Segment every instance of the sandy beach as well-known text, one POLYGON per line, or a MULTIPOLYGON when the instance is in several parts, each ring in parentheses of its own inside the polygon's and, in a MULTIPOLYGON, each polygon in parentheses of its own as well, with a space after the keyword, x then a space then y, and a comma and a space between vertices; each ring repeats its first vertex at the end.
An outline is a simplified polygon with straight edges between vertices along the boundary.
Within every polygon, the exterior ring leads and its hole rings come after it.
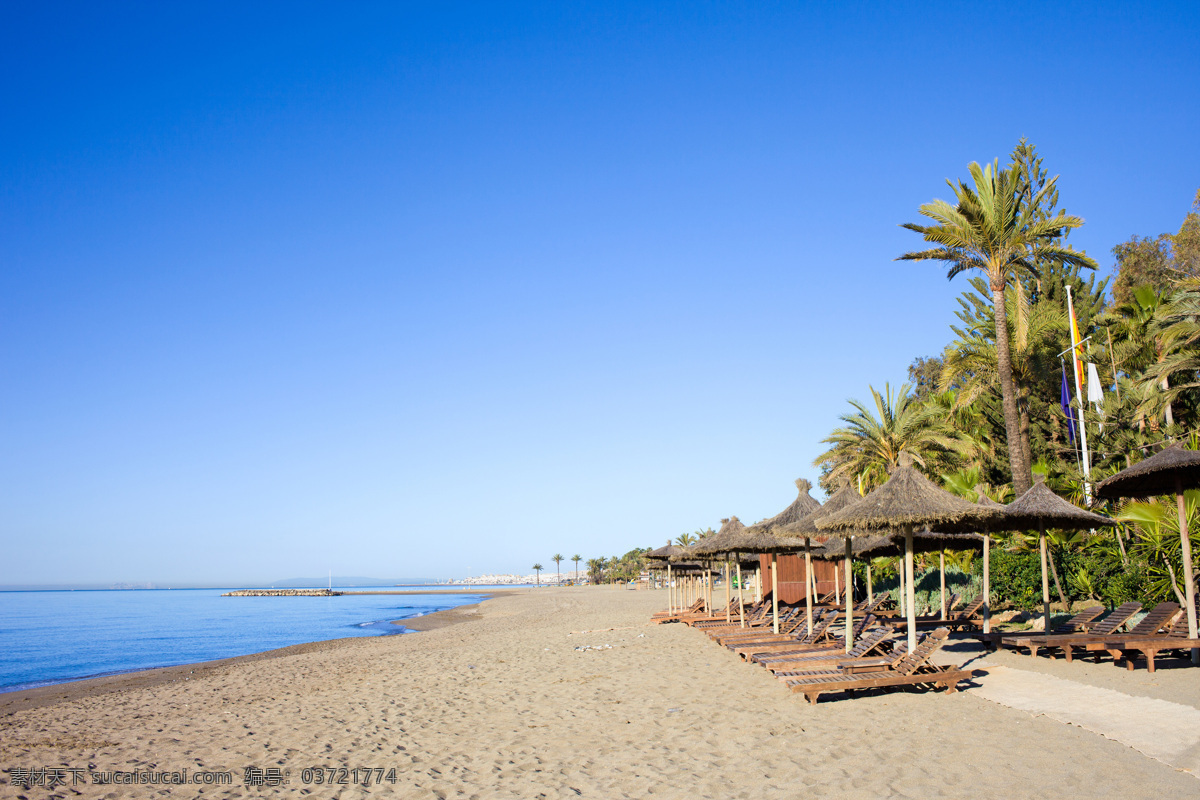
MULTIPOLYGON (((968 690, 950 696, 897 692, 844 700, 835 695, 813 707, 767 674, 683 625, 647 625, 649 614, 665 605, 665 593, 602 586, 517 591, 405 624, 427 629, 410 635, 317 643, 245 658, 0 695, 0 797, 252 797, 309 793, 320 797, 393 796, 406 798, 829 797, 1180 797, 1200 794, 1198 777, 1091 731, 984 699, 968 690), (231 772, 231 785, 96 785, 92 772, 231 772), (12 769, 59 768, 67 785, 26 789, 12 785, 12 769), (278 770, 286 785, 245 785, 246 769, 278 770), (358 784, 316 785, 317 775, 337 778, 340 767, 358 784)), ((1163 668, 1156 673, 1001 654, 986 661, 1200 709, 1196 670, 1163 668)), ((947 655, 963 661, 978 654, 961 645, 947 655)))

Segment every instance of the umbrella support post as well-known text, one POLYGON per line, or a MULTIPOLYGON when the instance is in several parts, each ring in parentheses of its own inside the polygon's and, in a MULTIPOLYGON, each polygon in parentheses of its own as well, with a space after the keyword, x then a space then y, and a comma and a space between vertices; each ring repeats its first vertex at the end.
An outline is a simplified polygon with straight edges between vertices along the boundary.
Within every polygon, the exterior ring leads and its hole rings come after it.
POLYGON ((668 613, 672 614, 674 613, 673 596, 673 589, 670 563, 668 563, 667 570, 668 609, 668 613))
POLYGON ((740 556, 737 565, 738 590, 739 594, 739 611, 740 627, 745 628, 744 590, 740 556))
POLYGON ((706 570, 705 581, 707 593, 707 597, 706 601, 708 614, 712 614, 713 609, 712 605, 713 583, 713 573, 710 565, 706 570))
POLYGON ((731 611, 730 607, 732 602, 730 583, 730 574, 729 563, 727 560, 724 565, 725 600, 726 602, 726 623, 731 622, 731 611))
POLYGON ((835 595, 834 600, 835 604, 839 604, 841 601, 841 595, 840 574, 835 565, 834 573, 835 585, 835 595))
POLYGON ((872 568, 869 559, 866 564, 867 595, 868 604, 874 601, 873 595, 872 568))
POLYGON ((905 537, 905 562, 904 567, 906 575, 905 587, 907 626, 908 653, 913 653, 916 649, 916 630, 914 580, 913 535, 911 525, 904 529, 905 537))
POLYGON ((1045 633, 1049 634, 1050 630, 1050 608, 1048 574, 1047 551, 1047 541, 1044 524, 1040 530, 1040 552, 1041 572, 1045 633))
POLYGON ((807 635, 811 637, 813 629, 813 600, 812 596, 813 592, 812 567, 810 548, 810 539, 805 536, 805 584, 806 606, 807 628, 807 635))
MULTIPOLYGON (((1190 536, 1187 525, 1186 511, 1181 478, 1176 476, 1177 504, 1181 541, 1182 570, 1184 574, 1186 609, 1189 633, 1189 638, 1196 639, 1198 629, 1194 576, 1191 549, 1190 536)), ((1191 660, 1193 664, 1200 664, 1200 649, 1191 649, 1191 660)))
POLYGON ((898 609, 901 615, 907 617, 906 592, 905 588, 904 565, 902 556, 897 566, 898 588, 898 609))
POLYGON ((845 540, 845 557, 844 562, 846 591, 845 596, 846 617, 844 641, 845 645, 845 652, 849 653, 853 644, 853 598, 851 564, 852 549, 851 544, 851 537, 847 536, 845 540))
POLYGON ((941 619, 944 622, 947 618, 947 603, 946 592, 945 569, 945 550, 939 551, 940 583, 941 619))
POLYGON ((777 555, 772 552, 771 561, 772 601, 773 623, 773 633, 778 635, 779 629, 778 600, 777 559, 777 555))
POLYGON ((983 622, 983 631, 986 635, 991 632, 990 597, 990 535, 984 534, 983 557, 983 578, 982 591, 984 603, 982 608, 983 622))

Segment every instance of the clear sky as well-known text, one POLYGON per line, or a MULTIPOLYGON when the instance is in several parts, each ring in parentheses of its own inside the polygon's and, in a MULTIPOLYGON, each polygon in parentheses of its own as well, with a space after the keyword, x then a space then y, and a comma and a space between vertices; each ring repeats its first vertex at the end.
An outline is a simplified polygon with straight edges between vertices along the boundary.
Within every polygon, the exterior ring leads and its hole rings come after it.
POLYGON ((900 227, 973 161, 1003 160, 1026 135, 1060 178, 1061 206, 1088 221, 1071 239, 1109 269, 1116 242, 1177 229, 1200 185, 1200 11, 1198 3, 630 4, 324 3, 6 4, 0 17, 0 584, 76 581, 257 582, 297 575, 449 576, 526 570, 554 555, 611 556, 737 515, 749 523, 788 505, 849 398, 903 378, 912 358, 941 352, 964 277, 949 283, 940 267, 892 260, 921 242, 900 227))

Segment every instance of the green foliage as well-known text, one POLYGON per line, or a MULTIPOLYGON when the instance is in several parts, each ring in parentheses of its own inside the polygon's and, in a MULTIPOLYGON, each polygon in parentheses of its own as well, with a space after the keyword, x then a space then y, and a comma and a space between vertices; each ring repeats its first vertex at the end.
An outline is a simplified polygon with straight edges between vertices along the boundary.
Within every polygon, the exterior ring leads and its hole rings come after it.
POLYGON ((1040 603, 1042 598, 1040 562, 1038 553, 1016 552, 997 550, 990 554, 990 585, 993 602, 1004 603, 1023 609, 1031 609, 1040 603))

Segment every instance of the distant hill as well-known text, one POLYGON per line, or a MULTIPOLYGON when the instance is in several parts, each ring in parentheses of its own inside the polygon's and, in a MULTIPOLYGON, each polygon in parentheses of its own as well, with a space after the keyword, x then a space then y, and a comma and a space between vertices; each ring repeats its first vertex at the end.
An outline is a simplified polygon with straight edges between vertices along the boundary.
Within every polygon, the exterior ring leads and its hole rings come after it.
MULTIPOLYGON (((335 587, 392 586, 399 584, 416 584, 435 583, 437 579, 427 578, 380 578, 356 576, 333 576, 332 582, 335 587)), ((324 587, 331 581, 328 576, 314 578, 292 578, 275 581, 270 583, 272 587, 283 588, 324 587)))

